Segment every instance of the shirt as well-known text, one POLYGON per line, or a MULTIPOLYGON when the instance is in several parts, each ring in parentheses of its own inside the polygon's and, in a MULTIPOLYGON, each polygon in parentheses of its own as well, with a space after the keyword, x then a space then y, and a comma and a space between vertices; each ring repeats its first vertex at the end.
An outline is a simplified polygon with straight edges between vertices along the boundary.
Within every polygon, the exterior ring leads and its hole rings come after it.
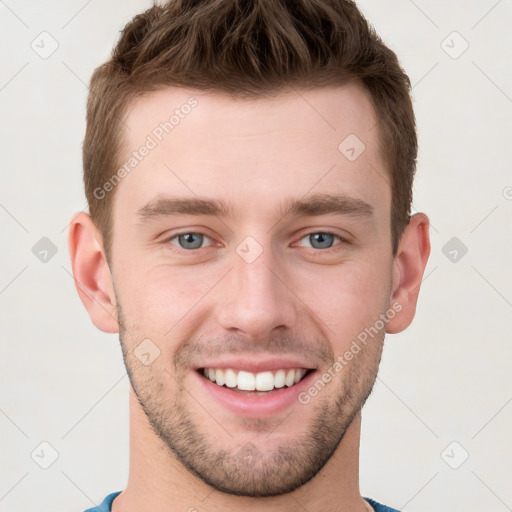
MULTIPOLYGON (((121 491, 119 491, 111 494, 107 495, 103 501, 99 506, 92 508, 87 509, 85 512, 111 512, 111 506, 114 499, 121 491)), ((368 498, 364 498, 373 508, 375 512, 401 512, 397 510, 378 503, 373 500, 368 498)))

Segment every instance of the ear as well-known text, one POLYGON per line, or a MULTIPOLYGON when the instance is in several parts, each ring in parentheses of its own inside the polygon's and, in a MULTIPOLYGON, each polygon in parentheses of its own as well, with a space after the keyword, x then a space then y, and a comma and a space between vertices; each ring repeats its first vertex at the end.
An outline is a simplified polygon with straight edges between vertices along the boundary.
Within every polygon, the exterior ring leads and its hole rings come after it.
POLYGON ((72 217, 68 234, 68 247, 75 284, 79 296, 95 326, 106 333, 115 333, 119 332, 112 277, 107 262, 103 248, 101 235, 88 214, 80 211, 72 217))
POLYGON ((403 331, 410 325, 414 317, 422 278, 430 252, 429 225, 429 219, 423 212, 413 215, 401 238, 397 252, 393 262, 393 276, 392 293, 390 299, 391 303, 399 303, 402 309, 391 319, 386 323, 386 332, 391 334, 403 331))

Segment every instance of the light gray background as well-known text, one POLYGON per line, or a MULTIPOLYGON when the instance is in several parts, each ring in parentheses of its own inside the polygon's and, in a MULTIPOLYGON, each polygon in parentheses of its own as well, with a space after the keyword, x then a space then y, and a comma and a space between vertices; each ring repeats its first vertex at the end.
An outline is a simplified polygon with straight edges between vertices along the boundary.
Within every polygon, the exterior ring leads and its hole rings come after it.
MULTIPOLYGON (((385 41, 397 52, 412 81, 421 147, 413 200, 415 210, 427 212, 431 220, 432 253, 427 267, 415 320, 406 332, 387 337, 379 379, 364 411, 361 456, 361 493, 410 512, 476 511, 497 512, 512 510, 512 384, 510 374, 512 355, 511 323, 512 291, 512 179, 510 153, 512 138, 512 4, 510 0, 447 1, 435 0, 365 0, 358 3, 385 41), (459 247, 445 246, 454 236, 459 247), (462 255, 460 244, 467 246, 467 254, 462 255)), ((99 332, 92 324, 74 288, 67 251, 67 225, 73 212, 86 208, 81 179, 81 156, 87 83, 94 68, 106 59, 119 31, 132 16, 150 5, 144 0, 102 2, 98 0, 42 1, 0 0, 0 59, 1 152, 0 227, 2 235, 0 282, 1 389, 0 394, 0 511, 80 511, 101 501, 107 493, 125 488, 128 472, 128 385, 117 337, 99 332), (31 249, 44 236, 59 249, 45 264, 31 249), (50 51, 53 37, 60 45, 46 60, 38 54, 50 51), (59 457, 45 470, 39 466, 51 463, 54 449, 59 457)))

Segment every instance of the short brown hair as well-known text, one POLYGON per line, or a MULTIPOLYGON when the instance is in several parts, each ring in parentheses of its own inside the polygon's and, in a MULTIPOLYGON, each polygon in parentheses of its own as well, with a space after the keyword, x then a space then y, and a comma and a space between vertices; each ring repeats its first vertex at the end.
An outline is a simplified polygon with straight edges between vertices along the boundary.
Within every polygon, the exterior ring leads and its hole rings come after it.
POLYGON ((357 79, 369 93, 378 119, 379 146, 386 166, 392 193, 391 216, 392 249, 395 256, 401 236, 410 219, 413 180, 416 168, 417 144, 415 121, 410 94, 410 80, 401 67, 395 54, 382 41, 351 0, 171 0, 163 6, 156 5, 136 16, 124 29, 110 59, 95 70, 91 79, 87 108, 87 127, 83 147, 84 185, 91 218, 101 233, 107 258, 111 254, 113 192, 99 199, 95 193, 115 172, 120 161, 123 142, 121 138, 123 119, 131 102, 141 94, 171 86, 226 93, 234 97, 257 98, 294 87, 307 88, 340 85, 357 79))

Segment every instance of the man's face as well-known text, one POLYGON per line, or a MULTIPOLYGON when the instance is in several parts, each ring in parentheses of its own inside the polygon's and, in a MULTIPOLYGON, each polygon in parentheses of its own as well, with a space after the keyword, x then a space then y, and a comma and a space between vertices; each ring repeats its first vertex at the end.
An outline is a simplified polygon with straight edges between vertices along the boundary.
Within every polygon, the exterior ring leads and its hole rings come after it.
POLYGON ((311 479, 327 463, 373 386, 386 330, 378 320, 390 307, 392 268, 390 221, 391 190, 377 142, 376 118, 367 95, 355 85, 279 95, 271 99, 237 100, 216 94, 168 88, 139 99, 129 111, 124 134, 127 159, 144 144, 151 148, 115 191, 112 268, 123 353, 133 388, 153 428, 177 460, 198 477, 220 491, 252 497, 287 493, 311 479), (361 333, 373 327, 372 335, 349 362, 342 357, 361 333), (167 133, 161 125, 192 96, 198 101, 194 108, 182 108, 167 133))

